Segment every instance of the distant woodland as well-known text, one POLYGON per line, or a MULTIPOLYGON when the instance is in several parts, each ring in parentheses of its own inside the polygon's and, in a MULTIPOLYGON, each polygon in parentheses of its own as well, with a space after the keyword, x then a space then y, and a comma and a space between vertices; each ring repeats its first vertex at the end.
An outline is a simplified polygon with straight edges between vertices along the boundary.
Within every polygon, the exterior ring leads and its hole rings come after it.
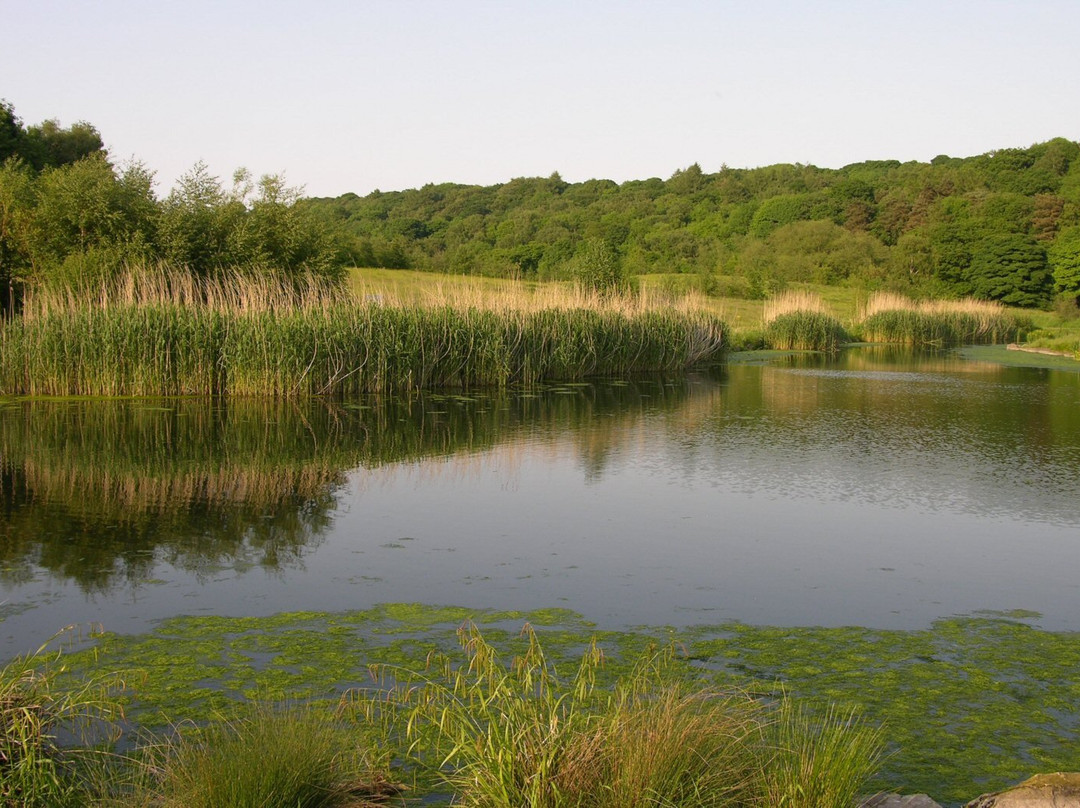
POLYGON ((155 193, 152 173, 139 163, 116 165, 108 157, 96 128, 83 122, 64 129, 55 120, 25 127, 10 104, 0 102, 0 293, 8 303, 34 284, 90 285, 133 264, 162 263, 207 275, 227 269, 339 276, 351 265, 542 280, 579 280, 591 285, 630 286, 641 275, 662 275, 662 281, 708 294, 760 298, 801 282, 893 290, 921 297, 974 297, 1027 307, 1076 306, 1080 293, 1080 143, 1058 138, 1024 148, 1005 148, 969 158, 940 155, 929 162, 869 161, 829 170, 796 163, 704 173, 696 163, 669 176, 618 183, 601 179, 569 184, 556 173, 546 178, 519 178, 494 186, 440 184, 409 190, 309 199, 274 175, 255 180, 242 169, 225 185, 198 163, 163 197, 155 193))

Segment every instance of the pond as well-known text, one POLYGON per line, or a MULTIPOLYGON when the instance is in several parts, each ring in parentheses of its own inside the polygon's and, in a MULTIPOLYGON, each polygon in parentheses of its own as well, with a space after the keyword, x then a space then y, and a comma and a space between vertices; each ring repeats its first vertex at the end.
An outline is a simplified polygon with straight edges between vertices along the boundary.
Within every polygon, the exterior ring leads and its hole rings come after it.
POLYGON ((355 401, 61 400, 0 402, 0 657, 34 649, 65 624, 95 622, 122 634, 142 631, 172 615, 264 615, 293 610, 346 611, 392 601, 500 609, 566 608, 607 629, 649 625, 687 626, 735 621, 757 625, 920 629, 945 616, 1025 610, 1046 630, 1080 630, 1080 372, 1003 365, 950 353, 919 354, 877 347, 848 350, 835 357, 789 356, 741 363, 680 379, 595 382, 536 390, 355 401))

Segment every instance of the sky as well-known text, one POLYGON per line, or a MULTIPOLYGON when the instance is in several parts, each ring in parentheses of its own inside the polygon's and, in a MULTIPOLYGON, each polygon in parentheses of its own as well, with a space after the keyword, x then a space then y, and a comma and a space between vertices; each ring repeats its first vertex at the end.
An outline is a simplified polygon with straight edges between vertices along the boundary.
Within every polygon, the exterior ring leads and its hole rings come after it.
POLYGON ((398 190, 445 182, 488 185, 557 171, 566 180, 665 178, 696 161, 705 172, 792 162, 833 168, 869 159, 930 160, 936 155, 967 156, 1064 137, 1080 141, 1079 0, 919 0, 646 2, 429 0, 184 0, 0 0, 0 93, 27 126, 56 117, 64 127, 84 119, 98 128, 114 161, 139 160, 156 173, 159 196, 200 160, 227 184, 236 168, 280 174, 311 197, 398 190))

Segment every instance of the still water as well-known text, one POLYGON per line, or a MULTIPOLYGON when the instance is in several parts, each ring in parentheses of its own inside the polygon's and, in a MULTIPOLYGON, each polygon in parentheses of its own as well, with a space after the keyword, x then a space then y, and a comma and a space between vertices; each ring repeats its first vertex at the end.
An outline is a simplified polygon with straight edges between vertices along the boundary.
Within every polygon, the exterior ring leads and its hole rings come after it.
POLYGON ((922 628, 938 617, 992 610, 1037 612, 1043 628, 1080 630, 1080 372, 1002 366, 963 358, 863 348, 832 357, 789 357, 665 381, 604 382, 501 394, 427 395, 407 400, 268 402, 242 400, 7 401, 0 409, 0 658, 34 648, 65 624, 95 622, 120 633, 147 630, 157 618, 183 614, 263 615, 282 611, 359 609, 383 602, 416 602, 502 609, 569 608, 606 627, 741 623, 922 628))

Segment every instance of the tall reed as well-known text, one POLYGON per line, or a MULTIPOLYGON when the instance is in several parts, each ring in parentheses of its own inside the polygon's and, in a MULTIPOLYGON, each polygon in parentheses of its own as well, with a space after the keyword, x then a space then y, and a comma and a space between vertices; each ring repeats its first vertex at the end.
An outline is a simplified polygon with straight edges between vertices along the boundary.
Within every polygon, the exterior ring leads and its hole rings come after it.
POLYGON ((871 297, 861 312, 859 327, 863 341, 915 345, 995 344, 1014 341, 1029 323, 1009 311, 999 303, 973 300, 916 302, 896 294, 880 293, 871 297))
POLYGON ((139 275, 124 278, 94 300, 47 293, 28 300, 23 316, 0 325, 0 393, 39 395, 318 395, 347 396, 370 392, 398 392, 440 387, 530 385, 546 380, 675 371, 714 358, 723 349, 726 329, 721 320, 697 308, 656 308, 640 300, 601 298, 574 291, 557 300, 531 293, 517 298, 458 303, 400 304, 380 298, 354 299, 342 291, 315 285, 300 287, 240 278, 203 282, 168 273, 149 273, 144 283, 139 275))
POLYGON ((827 312, 825 305, 819 296, 806 292, 788 292, 773 300, 767 301, 763 313, 765 342, 769 347, 780 350, 835 351, 848 337, 840 321, 827 312))

